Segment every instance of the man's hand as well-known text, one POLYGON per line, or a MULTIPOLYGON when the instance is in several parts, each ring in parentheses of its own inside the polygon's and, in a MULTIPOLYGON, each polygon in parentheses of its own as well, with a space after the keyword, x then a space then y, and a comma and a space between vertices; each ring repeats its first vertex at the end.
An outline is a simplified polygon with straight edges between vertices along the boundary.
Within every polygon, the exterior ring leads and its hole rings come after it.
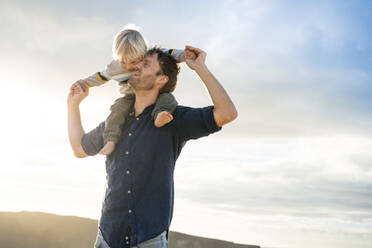
POLYGON ((70 91, 68 95, 68 99, 67 101, 69 105, 80 105, 81 101, 86 97, 89 95, 89 87, 87 83, 79 80, 80 81, 75 82, 70 88, 70 91))
POLYGON ((202 50, 201 49, 190 46, 186 46, 185 51, 185 57, 186 63, 190 68, 191 69, 197 71, 206 67, 205 63, 206 57, 206 52, 205 52, 202 50))

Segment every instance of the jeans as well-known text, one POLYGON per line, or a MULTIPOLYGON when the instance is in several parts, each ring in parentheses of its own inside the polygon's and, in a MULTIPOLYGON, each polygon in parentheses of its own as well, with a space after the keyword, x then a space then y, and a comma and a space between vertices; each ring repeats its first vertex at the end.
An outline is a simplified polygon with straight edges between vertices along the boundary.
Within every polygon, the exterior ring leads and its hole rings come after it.
MULTIPOLYGON (((157 236, 153 238, 142 242, 136 246, 131 247, 133 248, 168 248, 168 245, 166 237, 166 231, 163 231, 162 233, 157 236)), ((104 239, 100 230, 98 228, 98 232, 94 248, 110 248, 109 246, 104 239)))

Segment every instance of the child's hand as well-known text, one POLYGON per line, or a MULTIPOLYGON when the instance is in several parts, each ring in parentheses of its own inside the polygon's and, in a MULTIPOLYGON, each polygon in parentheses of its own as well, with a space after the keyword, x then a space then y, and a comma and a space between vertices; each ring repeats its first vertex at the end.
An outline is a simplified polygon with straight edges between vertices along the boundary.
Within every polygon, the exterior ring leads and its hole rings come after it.
POLYGON ((186 49, 184 50, 185 56, 185 60, 195 60, 197 56, 195 52, 194 52, 190 50, 186 49))
POLYGON ((77 81, 70 87, 70 91, 68 97, 68 104, 75 104, 79 105, 80 103, 85 97, 89 95, 89 87, 87 83, 86 82, 78 81, 77 81), (82 89, 84 88, 85 90, 82 89))
POLYGON ((73 89, 77 87, 81 87, 80 88, 84 93, 86 90, 86 88, 90 88, 90 87, 86 82, 82 80, 79 80, 73 84, 72 85, 70 89, 73 89))

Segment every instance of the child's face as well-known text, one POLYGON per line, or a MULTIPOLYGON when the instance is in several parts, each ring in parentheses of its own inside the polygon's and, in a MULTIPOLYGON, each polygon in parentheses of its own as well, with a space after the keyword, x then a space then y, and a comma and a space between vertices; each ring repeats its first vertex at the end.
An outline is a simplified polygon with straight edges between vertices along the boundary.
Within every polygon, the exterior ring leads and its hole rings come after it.
POLYGON ((132 61, 124 61, 121 59, 119 59, 120 66, 124 69, 131 72, 136 71, 138 69, 138 65, 142 60, 142 58, 137 59, 132 61))

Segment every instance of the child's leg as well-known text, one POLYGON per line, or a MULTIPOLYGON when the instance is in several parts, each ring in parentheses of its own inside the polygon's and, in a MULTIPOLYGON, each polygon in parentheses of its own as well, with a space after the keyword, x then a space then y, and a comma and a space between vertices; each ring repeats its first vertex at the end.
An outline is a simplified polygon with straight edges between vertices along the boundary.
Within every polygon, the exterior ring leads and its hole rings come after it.
POLYGON ((154 108, 152 112, 152 116, 155 121, 155 126, 160 127, 170 122, 173 118, 172 114, 178 104, 173 94, 169 93, 163 93, 161 94, 160 94, 157 100, 154 108))
POLYGON ((105 146, 101 150, 99 153, 103 155, 109 155, 115 148, 115 146, 118 142, 121 136, 122 132, 122 128, 129 113, 134 103, 135 98, 135 94, 126 94, 125 96, 117 99, 114 104, 110 107, 111 112, 105 122, 105 127, 103 135, 104 142, 105 146))

